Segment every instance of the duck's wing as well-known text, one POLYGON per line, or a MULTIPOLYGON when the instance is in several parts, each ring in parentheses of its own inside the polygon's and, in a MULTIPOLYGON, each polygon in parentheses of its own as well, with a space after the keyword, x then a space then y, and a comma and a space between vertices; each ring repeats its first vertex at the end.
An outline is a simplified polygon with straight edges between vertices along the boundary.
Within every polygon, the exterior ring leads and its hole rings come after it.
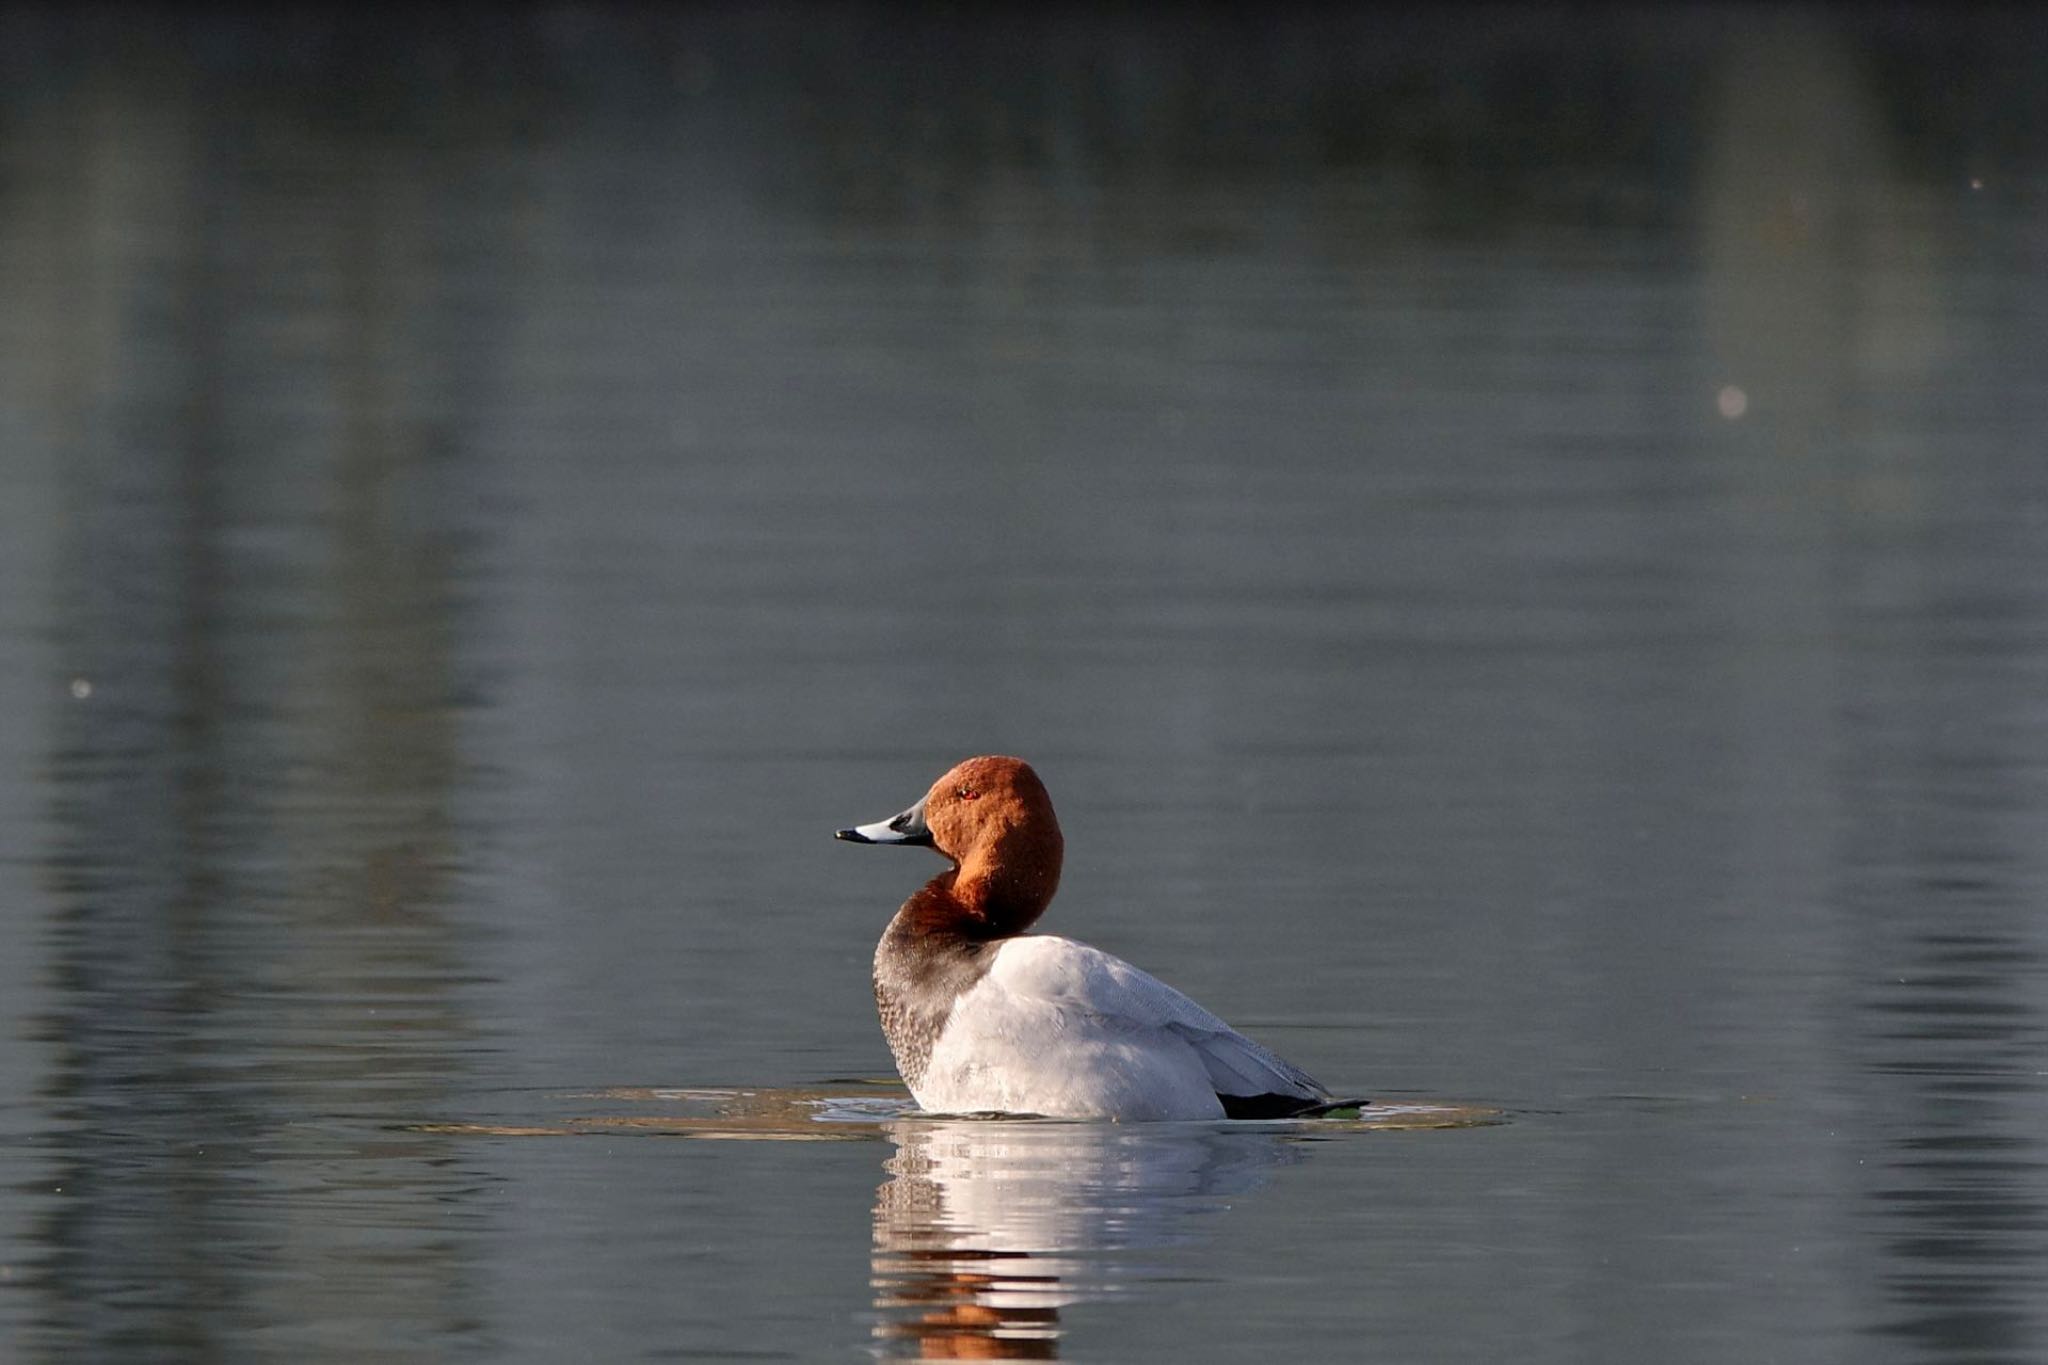
POLYGON ((1275 1117, 1330 1098, 1331 1093, 1311 1076, 1237 1030, 1181 992, 1115 956, 1077 941, 1048 935, 1028 935, 1005 941, 990 967, 990 977, 1005 991, 1087 1015, 1111 1028, 1160 1031, 1184 1042, 1195 1052, 1228 1113, 1235 1117, 1275 1117))

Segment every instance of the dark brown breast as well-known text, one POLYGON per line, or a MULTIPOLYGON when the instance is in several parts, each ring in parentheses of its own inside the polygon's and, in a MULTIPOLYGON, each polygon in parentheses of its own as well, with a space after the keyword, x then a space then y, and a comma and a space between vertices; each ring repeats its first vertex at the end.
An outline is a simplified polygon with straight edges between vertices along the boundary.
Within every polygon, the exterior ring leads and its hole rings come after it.
POLYGON ((988 971, 998 939, 989 935, 951 899, 941 877, 918 892, 894 917, 878 944, 874 960, 873 983, 881 1024, 902 1079, 914 1088, 921 1082, 935 1042, 957 999, 977 984, 988 971))

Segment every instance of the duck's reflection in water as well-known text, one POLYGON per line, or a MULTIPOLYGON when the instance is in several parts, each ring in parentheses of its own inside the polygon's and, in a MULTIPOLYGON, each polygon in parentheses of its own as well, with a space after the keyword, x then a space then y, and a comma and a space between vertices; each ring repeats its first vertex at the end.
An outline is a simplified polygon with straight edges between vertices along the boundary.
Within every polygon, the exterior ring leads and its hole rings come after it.
POLYGON ((1059 1354, 1060 1308, 1078 1301, 1132 1294, 1159 1271, 1144 1264, 1143 1253, 1198 1236, 1201 1216, 1262 1185, 1275 1167, 1300 1159, 1306 1148, 1270 1129, 1184 1124, 1127 1125, 1017 1121, 907 1119, 888 1126, 895 1149, 876 1199, 872 1268, 883 1355, 931 1359, 1053 1359, 1059 1354))

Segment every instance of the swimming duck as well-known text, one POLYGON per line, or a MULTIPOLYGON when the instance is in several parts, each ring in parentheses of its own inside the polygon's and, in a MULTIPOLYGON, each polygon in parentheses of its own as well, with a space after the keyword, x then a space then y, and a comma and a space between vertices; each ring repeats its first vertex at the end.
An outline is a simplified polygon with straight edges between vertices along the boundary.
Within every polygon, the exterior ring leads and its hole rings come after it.
POLYGON ((882 1026, 901 1075, 921 1108, 940 1113, 994 1112, 1122 1121, 1282 1117, 1323 1112, 1342 1103, 1312 1077, 1245 1036, 1179 991, 1109 953, 1067 938, 1024 932, 1043 914, 1059 883, 1064 841, 1047 791, 1029 764, 1010 756, 982 756, 965 760, 943 775, 915 805, 888 820, 836 831, 841 841, 930 846, 953 864, 911 896, 890 922, 875 951, 874 986, 882 1026))

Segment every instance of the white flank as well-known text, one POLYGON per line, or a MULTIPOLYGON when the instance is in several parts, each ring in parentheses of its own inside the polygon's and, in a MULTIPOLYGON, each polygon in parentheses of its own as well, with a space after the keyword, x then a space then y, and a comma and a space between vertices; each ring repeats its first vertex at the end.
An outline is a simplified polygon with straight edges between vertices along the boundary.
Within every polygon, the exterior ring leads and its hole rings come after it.
POLYGON ((986 976, 955 1003, 915 1094, 921 1107, 934 1112, 1004 1111, 1062 1117, 1138 1120, 1219 1118, 1224 1114, 1216 1095, 1288 1094, 1312 1100, 1326 1095, 1316 1082, 1175 989, 1110 954, 1063 937, 1031 935, 1003 942, 986 976))

